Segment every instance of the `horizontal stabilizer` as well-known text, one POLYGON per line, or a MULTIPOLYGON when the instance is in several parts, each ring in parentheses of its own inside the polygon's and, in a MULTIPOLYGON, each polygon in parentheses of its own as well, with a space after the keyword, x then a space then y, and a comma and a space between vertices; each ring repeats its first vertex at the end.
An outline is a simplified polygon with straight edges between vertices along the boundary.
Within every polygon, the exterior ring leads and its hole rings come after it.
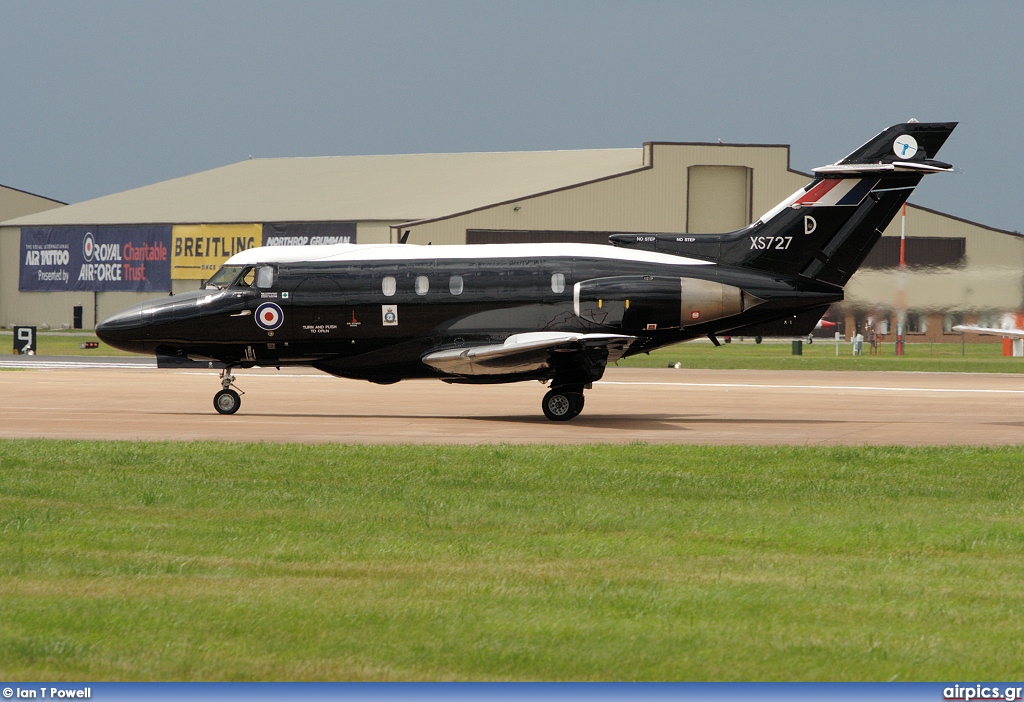
POLYGON ((903 162, 875 164, 836 164, 812 169, 816 175, 850 176, 864 174, 890 173, 899 171, 928 173, 935 172, 953 172, 953 166, 944 162, 934 160, 918 162, 909 161, 903 162))

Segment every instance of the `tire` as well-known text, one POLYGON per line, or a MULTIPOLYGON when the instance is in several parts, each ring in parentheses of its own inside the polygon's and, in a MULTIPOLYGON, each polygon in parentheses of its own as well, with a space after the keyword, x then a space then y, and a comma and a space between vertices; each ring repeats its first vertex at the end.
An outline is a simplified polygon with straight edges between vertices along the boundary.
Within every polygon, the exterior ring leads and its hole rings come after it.
POLYGON ((240 397, 238 393, 230 389, 225 389, 218 392, 214 398, 213 404, 218 413, 223 414, 234 414, 240 408, 240 397))
POLYGON ((550 421, 568 421, 579 415, 583 408, 585 403, 584 395, 579 392, 573 392, 561 390, 552 390, 545 394, 542 403, 542 408, 545 415, 550 421))
POLYGON ((761 339, 763 338, 759 335, 755 337, 755 343, 757 344, 761 344, 763 339, 761 339))

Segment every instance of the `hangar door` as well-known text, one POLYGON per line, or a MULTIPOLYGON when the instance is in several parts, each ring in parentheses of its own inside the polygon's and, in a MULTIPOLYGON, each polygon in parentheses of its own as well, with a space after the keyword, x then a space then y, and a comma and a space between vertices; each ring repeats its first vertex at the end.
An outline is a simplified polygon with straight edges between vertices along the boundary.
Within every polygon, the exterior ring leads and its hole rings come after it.
POLYGON ((688 170, 687 219, 686 232, 691 233, 721 233, 737 230, 751 223, 751 169, 739 166, 690 166, 688 170))

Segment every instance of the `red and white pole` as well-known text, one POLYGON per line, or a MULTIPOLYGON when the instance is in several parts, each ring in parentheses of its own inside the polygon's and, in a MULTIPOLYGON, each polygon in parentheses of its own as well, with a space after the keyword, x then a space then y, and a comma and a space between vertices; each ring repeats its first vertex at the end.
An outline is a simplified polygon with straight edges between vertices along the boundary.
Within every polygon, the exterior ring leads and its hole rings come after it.
POLYGON ((902 210, 899 265, 897 299, 897 325, 896 356, 904 356, 904 349, 906 314, 906 297, 905 293, 906 273, 905 248, 906 240, 906 203, 903 203, 902 210))

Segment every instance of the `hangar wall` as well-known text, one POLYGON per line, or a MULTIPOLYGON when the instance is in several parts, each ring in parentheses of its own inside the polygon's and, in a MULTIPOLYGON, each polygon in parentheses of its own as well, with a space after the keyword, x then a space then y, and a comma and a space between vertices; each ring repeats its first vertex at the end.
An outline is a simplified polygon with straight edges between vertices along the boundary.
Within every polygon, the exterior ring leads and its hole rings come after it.
MULTIPOLYGON (((24 321, 14 320, 6 321, 9 315, 4 312, 4 308, 16 308, 22 303, 18 290, 18 281, 20 254, 18 243, 20 228, 0 228, 0 326, 12 326, 19 323, 30 324, 35 315, 30 309, 24 312, 24 321)), ((65 206, 65 203, 4 186, 0 186, 0 222, 6 220, 46 211, 65 206)))
MULTIPOLYGON (((719 145, 652 142, 645 144, 643 167, 638 170, 450 215, 401 225, 400 231, 410 230, 409 243, 465 244, 467 230, 548 230, 669 233, 687 231, 688 168, 701 165, 736 166, 751 169, 750 195, 752 216, 759 216, 807 182, 807 177, 789 170, 789 147, 782 145, 719 145)), ((397 239, 397 230, 391 237, 397 239)))

